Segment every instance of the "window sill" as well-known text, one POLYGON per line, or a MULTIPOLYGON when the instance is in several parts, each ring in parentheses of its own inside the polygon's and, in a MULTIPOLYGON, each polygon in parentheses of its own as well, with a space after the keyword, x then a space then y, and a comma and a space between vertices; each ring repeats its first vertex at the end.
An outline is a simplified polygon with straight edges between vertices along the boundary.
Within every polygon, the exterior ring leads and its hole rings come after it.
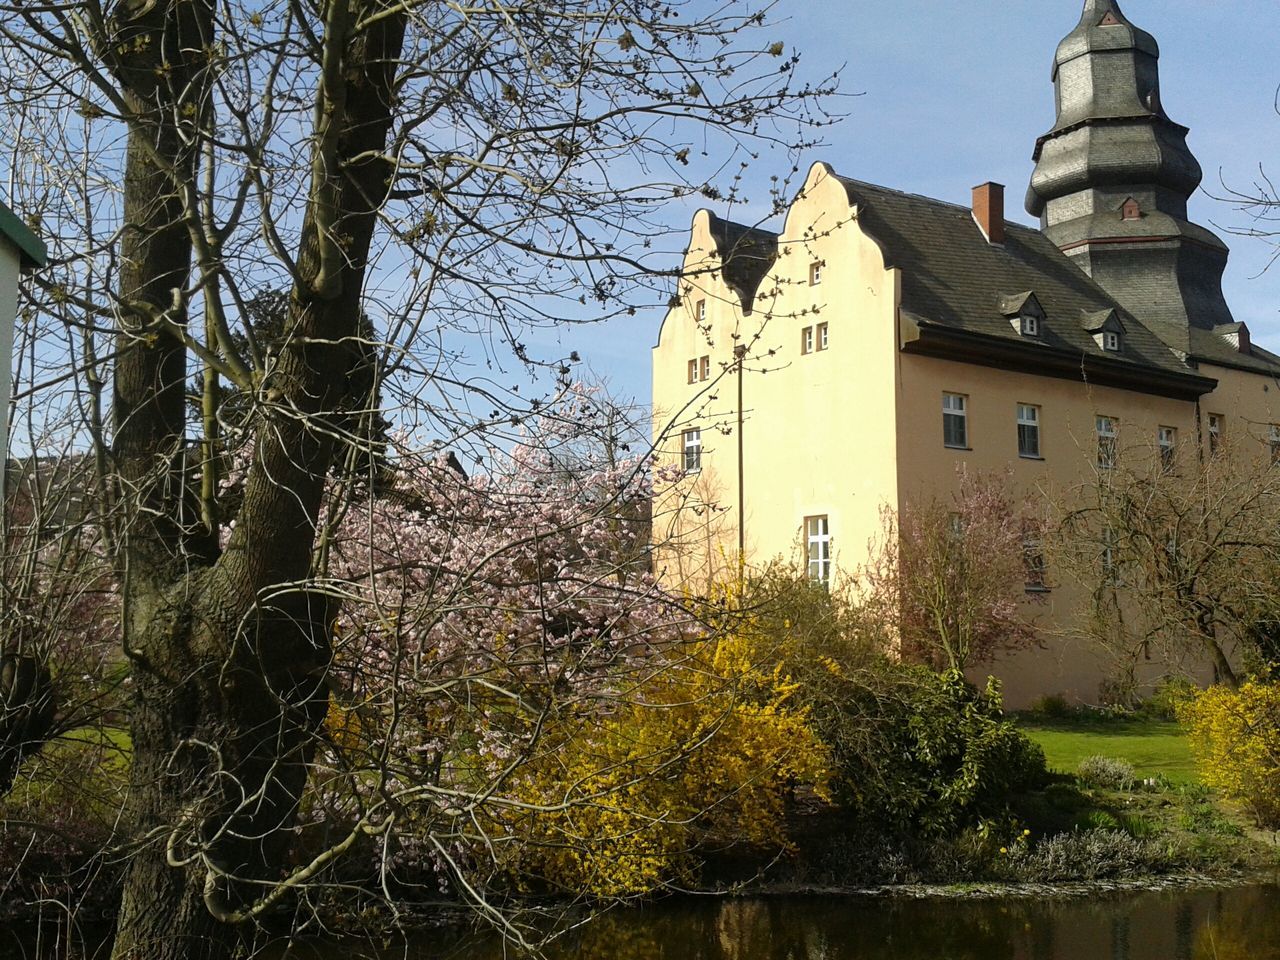
POLYGON ((1041 585, 1034 585, 1028 584, 1024 586, 1024 592, 1030 594, 1047 594, 1052 592, 1052 588, 1041 585))
POLYGON ((1045 457, 1039 455, 1035 455, 1021 454, 1020 452, 1019 457, 1020 459, 1038 461, 1044 461, 1045 457))
POLYGON ((958 446, 944 443, 944 448, 950 450, 971 452, 973 448, 968 446, 958 446))

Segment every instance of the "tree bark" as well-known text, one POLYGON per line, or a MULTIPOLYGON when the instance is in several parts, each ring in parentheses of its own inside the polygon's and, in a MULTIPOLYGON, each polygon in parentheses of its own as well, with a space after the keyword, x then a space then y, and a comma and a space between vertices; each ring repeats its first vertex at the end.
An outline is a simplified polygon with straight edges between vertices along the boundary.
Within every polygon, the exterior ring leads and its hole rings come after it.
POLYGON ((117 362, 116 449, 122 485, 139 508, 125 544, 126 648, 134 666, 129 824, 135 842, 126 871, 113 958, 226 958, 257 915, 254 906, 281 877, 315 736, 327 708, 328 629, 335 612, 328 602, 305 589, 326 474, 334 457, 333 424, 340 419, 364 352, 359 341, 360 301, 370 241, 392 172, 381 156, 394 111, 394 76, 404 36, 405 15, 386 15, 358 37, 347 32, 356 12, 331 17, 323 37, 325 72, 318 98, 311 197, 302 228, 297 272, 279 360, 259 392, 266 397, 236 529, 220 554, 208 541, 183 473, 185 354, 173 326, 154 322, 157 310, 184 324, 174 291, 185 285, 192 253, 183 189, 196 175, 195 137, 183 136, 186 118, 200 116, 201 58, 213 42, 211 10, 203 0, 139 5, 139 18, 124 25, 148 40, 112 46, 164 52, 166 82, 139 60, 116 69, 139 114, 130 128, 120 300, 138 307, 122 319, 122 354, 117 362))

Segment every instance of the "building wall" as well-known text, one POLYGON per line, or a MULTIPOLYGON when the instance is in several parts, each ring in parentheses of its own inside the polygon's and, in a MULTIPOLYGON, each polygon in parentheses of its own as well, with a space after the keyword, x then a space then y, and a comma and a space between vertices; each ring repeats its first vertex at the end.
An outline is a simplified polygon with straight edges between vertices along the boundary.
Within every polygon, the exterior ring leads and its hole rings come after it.
MULTIPOLYGON (((16 313, 20 260, 18 248, 0 239, 0 464, 8 457, 9 415, 12 386, 14 327, 16 313)), ((0 469, 0 503, 4 497, 5 470, 0 469)))
MULTIPOLYGON (((668 486, 655 501, 656 566, 668 583, 702 592, 711 581, 731 576, 738 562, 738 370, 733 358, 735 344, 747 349, 741 377, 746 561, 757 566, 777 558, 802 565, 804 517, 828 516, 838 578, 855 575, 882 529, 881 511, 953 495, 958 470, 1010 473, 1014 493, 1041 507, 1069 505, 1098 482, 1096 416, 1119 421, 1119 451, 1128 466, 1143 457, 1156 464, 1158 427, 1176 428, 1179 462, 1189 469, 1207 448, 1206 415, 1223 414, 1229 454, 1245 463, 1269 457, 1270 426, 1280 422, 1280 385, 1265 375, 1222 367, 1202 367, 1199 373, 1219 379, 1219 388, 1197 402, 905 353, 899 350, 900 271, 886 267, 879 245, 861 229, 844 187, 824 164, 814 166, 779 238, 779 256, 760 284, 750 313, 719 275, 709 214, 695 216, 680 303, 670 310, 654 352, 655 437, 664 464, 681 463, 681 431, 697 425, 703 434, 702 470, 668 486), (949 449, 943 442, 942 393, 966 395, 969 450, 949 449), (1023 459, 1018 453, 1016 407, 1021 402, 1040 407, 1040 459, 1023 459), (828 323, 829 348, 802 353, 802 330, 828 323), (710 357, 711 379, 689 385, 687 362, 705 355, 710 357), (813 263, 822 266, 821 283, 809 283, 813 263), (695 320, 699 300, 708 306, 704 325, 695 320)), ((1026 613, 1036 621, 1042 646, 976 668, 976 679, 990 672, 1003 680, 1007 704, 1016 709, 1049 692, 1093 703, 1110 668, 1103 653, 1080 636, 1080 619, 1089 609, 1088 593, 1049 570, 1049 591, 1026 594, 1026 613)), ((1153 662, 1144 679, 1155 679, 1161 667, 1153 662)))
POLYGON ((857 226, 844 186, 821 163, 811 170, 803 191, 790 210, 779 243, 779 257, 761 282, 750 313, 709 267, 708 251, 714 247, 706 212, 695 216, 685 267, 687 286, 665 321, 654 354, 655 439, 664 463, 679 463, 682 430, 701 426, 705 446, 702 471, 675 484, 658 498, 655 513, 656 560, 669 582, 694 583, 735 570, 738 551, 738 371, 733 359, 734 345, 742 344, 742 458, 745 481, 744 541, 748 560, 758 564, 777 558, 800 560, 804 517, 828 516, 838 570, 854 570, 877 529, 880 504, 896 502, 896 439, 891 402, 895 383, 897 271, 886 269, 880 247, 857 226), (710 383, 687 384, 687 362, 709 352, 713 376, 710 383), (802 331, 826 322, 830 346, 809 352, 802 353, 802 331), (695 318, 698 300, 707 301, 708 327, 700 330, 695 318), (823 269, 820 283, 810 284, 810 269, 816 262, 823 269), (703 508, 707 499, 716 503, 714 515, 703 508))

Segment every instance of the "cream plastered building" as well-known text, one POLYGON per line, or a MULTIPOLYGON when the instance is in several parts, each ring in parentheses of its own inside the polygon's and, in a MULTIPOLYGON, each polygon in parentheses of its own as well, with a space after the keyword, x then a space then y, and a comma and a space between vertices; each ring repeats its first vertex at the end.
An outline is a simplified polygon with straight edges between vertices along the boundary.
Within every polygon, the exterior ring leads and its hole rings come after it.
MULTIPOLYGON (((778 230, 733 223, 702 209, 693 220, 678 299, 664 320, 652 358, 655 437, 667 482, 654 504, 655 565, 666 582, 696 591, 738 569, 779 559, 805 566, 816 580, 855 577, 882 529, 882 511, 951 495, 959 470, 1009 471, 1020 495, 1051 496, 1088 487, 1099 471, 1099 447, 1188 463, 1218 445, 1245 459, 1270 457, 1280 435, 1280 358, 1252 344, 1246 324, 1234 320, 1220 290, 1228 249, 1213 233, 1187 220, 1186 201, 1200 181, 1200 168, 1160 103, 1156 41, 1130 23, 1114 1, 1087 0, 1079 26, 1059 45, 1054 66, 1058 122, 1035 146, 1037 165, 1026 202, 1040 229, 1006 222, 1002 186, 982 183, 967 204, 948 203, 850 179, 825 163, 814 163, 778 230)), ((1029 586, 1026 611, 1041 627, 1042 646, 981 667, 1003 679, 1007 704, 1019 707, 1048 692, 1095 702, 1108 662, 1069 630, 1087 606, 1082 592, 1050 580, 1051 589, 1029 586)))

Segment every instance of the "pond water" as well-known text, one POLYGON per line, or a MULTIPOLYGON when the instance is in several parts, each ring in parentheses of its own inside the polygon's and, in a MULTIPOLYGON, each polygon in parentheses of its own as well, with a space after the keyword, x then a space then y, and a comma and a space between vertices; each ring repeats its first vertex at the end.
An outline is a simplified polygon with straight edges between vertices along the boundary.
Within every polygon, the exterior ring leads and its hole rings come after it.
MULTIPOLYGON (((936 899, 925 900, 824 896, 673 900, 643 908, 611 911, 564 936, 546 951, 551 959, 588 958, 592 960, 1280 960, 1280 883, 1215 889, 1103 894, 1072 898, 936 899)), ((363 943, 310 943, 267 950, 270 960, 510 960, 523 955, 495 937, 437 933, 373 947, 363 943)), ((0 957, 49 957, 63 952, 11 930, 0 930, 0 957)))
MULTIPOLYGON (((598 958, 602 960, 1280 960, 1280 885, 1097 895, 1072 899, 918 900, 838 897, 788 897, 686 900, 609 913, 582 927, 548 950, 551 958, 598 958)), ((297 948, 288 954, 301 960, 370 957, 416 959, 496 960, 520 955, 492 940, 448 943, 425 938, 376 953, 345 947, 297 948)))

